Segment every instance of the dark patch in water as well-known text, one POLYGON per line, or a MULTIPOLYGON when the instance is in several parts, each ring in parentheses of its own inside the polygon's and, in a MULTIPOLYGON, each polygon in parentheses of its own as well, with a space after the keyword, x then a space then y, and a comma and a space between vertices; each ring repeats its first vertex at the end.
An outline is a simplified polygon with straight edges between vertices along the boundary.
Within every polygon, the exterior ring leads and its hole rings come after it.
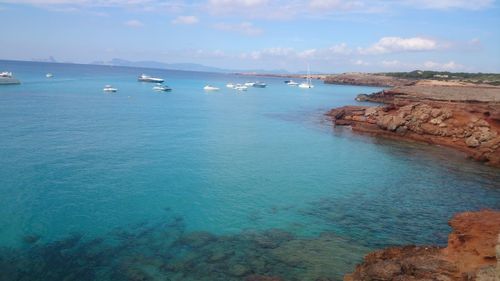
POLYGON ((301 238, 283 230, 275 229, 264 231, 247 231, 234 235, 226 235, 218 236, 208 232, 186 232, 184 222, 181 217, 174 217, 164 222, 137 224, 129 228, 117 228, 104 237, 89 239, 78 234, 74 234, 58 241, 42 243, 40 241, 23 248, 0 248, 0 281, 21 280, 142 280, 258 280, 267 276, 284 280, 341 280, 343 273, 352 270, 353 266, 369 250, 358 246, 328 232, 313 238, 301 238))
POLYGON ((305 215, 316 220, 334 230, 341 236, 348 237, 357 243, 372 249, 377 249, 397 245, 417 244, 424 245, 446 245, 447 235, 450 230, 446 222, 451 215, 439 214, 428 208, 408 208, 401 202, 392 202, 389 196, 383 194, 374 199, 358 194, 359 195, 341 200, 326 198, 310 203, 311 206, 300 211, 305 215))
POLYGON ((27 244, 33 244, 37 242, 41 237, 39 235, 35 234, 28 234, 30 235, 25 235, 23 238, 23 242, 27 244))

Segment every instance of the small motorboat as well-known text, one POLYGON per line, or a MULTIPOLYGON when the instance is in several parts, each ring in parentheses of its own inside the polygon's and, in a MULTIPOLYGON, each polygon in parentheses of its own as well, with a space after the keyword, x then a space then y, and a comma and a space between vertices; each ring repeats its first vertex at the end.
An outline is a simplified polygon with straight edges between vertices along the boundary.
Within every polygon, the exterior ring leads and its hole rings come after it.
POLYGON ((255 84, 255 82, 247 82, 243 84, 248 87, 253 87, 255 84))
POLYGON ((206 91, 216 91, 221 90, 217 87, 215 87, 210 85, 206 85, 203 89, 206 91))
POLYGON ((235 86, 234 89, 241 91, 247 91, 248 89, 249 88, 245 85, 243 85, 239 84, 235 86))
POLYGON ((159 83, 163 83, 164 81, 164 79, 153 77, 150 76, 145 74, 141 74, 138 78, 138 81, 142 82, 159 83))
POLYGON ((259 88, 263 88, 267 87, 267 84, 266 84, 262 82, 257 82, 255 83, 254 83, 253 87, 259 88))
POLYGON ((233 88, 236 86, 232 83, 229 83, 225 85, 227 86, 225 87, 229 88, 233 88))
POLYGON ((165 85, 159 84, 158 84, 152 88, 154 91, 161 92, 167 92, 172 90, 171 88, 165 85))
POLYGON ((0 72, 0 85, 7 85, 20 84, 20 82, 18 79, 14 78, 12 72, 0 72))
POLYGON ((8 72, 4 71, 5 72, 0 72, 0 77, 8 78, 12 78, 13 76, 12 72, 8 72))
POLYGON ((113 93, 118 91, 118 89, 113 87, 110 85, 106 85, 103 89, 104 93, 105 92, 113 93))
POLYGON ((52 78, 53 76, 53 74, 51 73, 47 73, 46 76, 46 78, 52 78))
POLYGON ((300 84, 292 80, 290 80, 287 84, 287 85, 292 86, 297 86, 300 84))
POLYGON ((287 84, 292 80, 285 80, 284 83, 287 84))

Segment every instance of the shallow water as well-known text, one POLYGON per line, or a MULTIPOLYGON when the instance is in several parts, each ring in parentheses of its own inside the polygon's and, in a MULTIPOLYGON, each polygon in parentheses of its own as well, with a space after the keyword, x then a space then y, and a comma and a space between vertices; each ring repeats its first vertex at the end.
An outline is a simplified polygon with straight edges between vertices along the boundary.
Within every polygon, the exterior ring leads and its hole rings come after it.
POLYGON ((314 89, 305 90, 286 86, 281 79, 258 78, 269 84, 268 88, 237 92, 223 88, 226 82, 243 82, 254 79, 234 75, 113 67, 0 61, 0 69, 12 71, 24 84, 0 87, 0 249, 0 280, 107 280, 240 280, 252 274, 280 276, 288 280, 315 280, 320 277, 338 280, 371 249, 402 244, 445 244, 449 228, 446 222, 455 212, 485 208, 500 208, 500 176, 497 170, 464 159, 464 155, 439 147, 379 139, 353 134, 346 128, 333 128, 322 114, 332 107, 353 103, 355 95, 380 90, 375 88, 316 84, 314 89), (150 84, 135 82, 141 72, 163 77, 174 90, 170 93, 154 93, 150 84), (120 89, 117 94, 103 94, 102 86, 109 83, 120 89), (220 92, 206 93, 201 89, 208 83, 222 88, 220 92), (44 78, 47 71, 55 74, 53 79, 44 78))

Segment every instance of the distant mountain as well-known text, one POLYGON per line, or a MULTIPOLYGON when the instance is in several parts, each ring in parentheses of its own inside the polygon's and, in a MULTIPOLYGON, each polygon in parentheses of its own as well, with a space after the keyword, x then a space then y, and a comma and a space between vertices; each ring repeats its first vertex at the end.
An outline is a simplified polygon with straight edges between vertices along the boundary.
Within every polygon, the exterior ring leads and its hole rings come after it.
POLYGON ((115 58, 109 61, 95 61, 90 64, 103 65, 123 66, 130 67, 137 67, 150 68, 167 69, 189 71, 209 72, 224 73, 248 73, 271 74, 286 74, 290 72, 283 70, 233 70, 207 66, 199 64, 191 63, 165 63, 154 61, 131 61, 115 58))
POLYGON ((41 58, 36 58, 32 59, 32 61, 37 62, 43 62, 58 63, 58 62, 53 56, 49 56, 51 57, 45 59, 41 58))

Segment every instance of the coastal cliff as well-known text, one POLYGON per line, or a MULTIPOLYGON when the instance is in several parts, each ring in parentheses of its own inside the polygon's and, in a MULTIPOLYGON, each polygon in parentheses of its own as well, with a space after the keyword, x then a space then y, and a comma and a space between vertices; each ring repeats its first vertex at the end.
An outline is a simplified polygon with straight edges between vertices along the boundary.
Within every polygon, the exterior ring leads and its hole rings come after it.
POLYGON ((353 273, 345 275, 344 281, 393 280, 460 280, 495 281, 500 280, 500 229, 500 212, 487 210, 476 212, 466 212, 455 215, 448 224, 454 229, 448 239, 448 246, 444 248, 435 247, 411 246, 389 248, 371 253, 366 256, 363 263, 357 266, 353 273))
POLYGON ((378 106, 347 106, 331 110, 327 115, 331 117, 335 125, 344 126, 351 126, 354 131, 370 133, 376 135, 399 139, 413 140, 450 147, 464 152, 472 158, 493 166, 500 166, 500 87, 482 87, 430 85, 424 83, 411 86, 398 87, 370 95, 361 95, 357 96, 357 101, 371 101, 385 104, 378 106))

